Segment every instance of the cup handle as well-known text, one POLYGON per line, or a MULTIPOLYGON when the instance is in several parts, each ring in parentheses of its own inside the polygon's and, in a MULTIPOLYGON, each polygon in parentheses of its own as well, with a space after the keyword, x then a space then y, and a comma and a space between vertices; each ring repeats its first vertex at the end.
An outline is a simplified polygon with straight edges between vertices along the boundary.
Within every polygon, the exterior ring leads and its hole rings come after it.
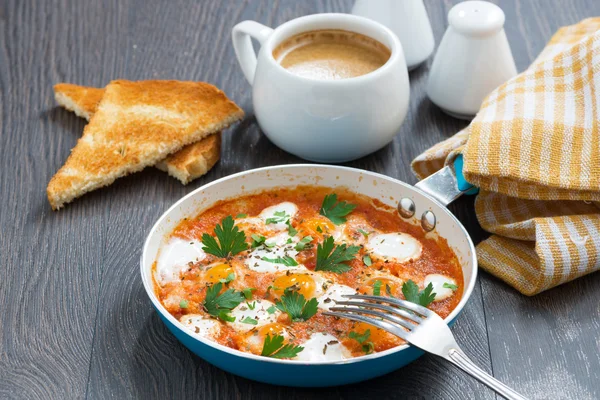
POLYGON ((232 33, 232 40, 236 56, 244 74, 250 85, 252 85, 257 65, 257 58, 252 45, 251 38, 257 39, 261 46, 271 34, 273 29, 254 21, 244 21, 234 26, 232 33))

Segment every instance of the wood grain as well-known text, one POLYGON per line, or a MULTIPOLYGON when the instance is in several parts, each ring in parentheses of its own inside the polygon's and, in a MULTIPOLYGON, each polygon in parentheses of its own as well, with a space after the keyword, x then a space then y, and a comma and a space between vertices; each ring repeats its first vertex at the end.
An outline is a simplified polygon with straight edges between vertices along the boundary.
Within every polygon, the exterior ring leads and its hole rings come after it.
MULTIPOLYGON (((362 398, 493 399, 494 394, 450 365, 427 355, 405 368, 365 384, 315 390, 278 387, 252 382, 223 372, 191 354, 165 329, 150 305, 139 278, 139 258, 143 241, 153 222, 176 200, 203 184, 229 174, 261 166, 302 162, 274 146, 260 131, 252 112, 251 91, 239 68, 229 39, 233 24, 249 18, 274 27, 292 18, 319 12, 350 12, 352 0, 318 1, 153 1, 131 0, 67 1, 8 0, 0 3, 0 170, 0 256, 2 325, 0 329, 0 398, 250 398, 297 399, 311 397, 327 399, 362 398), (84 196, 59 213, 51 212, 45 197, 45 185, 65 159, 83 130, 83 121, 54 105, 51 85, 63 81, 101 87, 114 78, 203 80, 218 85, 247 112, 247 118, 224 134, 222 161, 207 175, 185 187, 153 168, 117 181, 112 186, 84 196)), ((600 290, 600 276, 590 276, 533 298, 526 298, 483 272, 471 299, 454 329, 458 341, 479 365, 532 398, 600 398, 599 311, 596 293, 600 290)), ((346 165, 379 172, 412 183, 416 181, 410 170, 410 161, 423 150, 466 126, 442 113, 424 95, 430 61, 411 73, 411 99, 408 117, 392 143, 382 150, 346 165)), ((499 1, 507 16, 506 32, 520 71, 532 61, 558 27, 600 13, 600 3, 593 0, 562 1, 558 0, 499 1)), ((450 207, 477 242, 486 236, 475 219, 472 198, 463 198, 450 207)), ((456 1, 430 0, 426 2, 437 44, 445 31, 447 13, 456 1)))

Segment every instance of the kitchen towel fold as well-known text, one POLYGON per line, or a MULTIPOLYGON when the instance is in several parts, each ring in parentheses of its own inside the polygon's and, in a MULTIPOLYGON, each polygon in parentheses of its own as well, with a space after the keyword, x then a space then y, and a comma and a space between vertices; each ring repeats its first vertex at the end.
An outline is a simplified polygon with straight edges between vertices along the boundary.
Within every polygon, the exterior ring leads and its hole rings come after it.
POLYGON ((447 140, 436 145, 417 157, 412 164, 415 174, 421 179, 435 172, 461 152, 464 156, 464 173, 467 180, 481 189, 475 204, 477 217, 482 227, 494 235, 477 246, 478 261, 481 267, 500 278, 524 294, 532 295, 600 269, 600 209, 597 203, 600 197, 600 18, 589 18, 575 25, 560 28, 534 63, 525 71, 494 90, 485 100, 477 115, 468 127, 447 140))

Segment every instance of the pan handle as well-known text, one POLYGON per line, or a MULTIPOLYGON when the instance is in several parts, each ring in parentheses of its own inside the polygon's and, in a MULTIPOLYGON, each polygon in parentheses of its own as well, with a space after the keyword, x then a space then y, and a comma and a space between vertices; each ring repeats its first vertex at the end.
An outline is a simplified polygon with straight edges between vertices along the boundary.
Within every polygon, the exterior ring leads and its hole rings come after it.
POLYGON ((433 197, 445 206, 451 203, 463 194, 475 194, 480 190, 466 181, 462 172, 463 166, 463 157, 460 153, 454 160, 452 165, 447 165, 442 169, 419 182, 415 186, 433 197))

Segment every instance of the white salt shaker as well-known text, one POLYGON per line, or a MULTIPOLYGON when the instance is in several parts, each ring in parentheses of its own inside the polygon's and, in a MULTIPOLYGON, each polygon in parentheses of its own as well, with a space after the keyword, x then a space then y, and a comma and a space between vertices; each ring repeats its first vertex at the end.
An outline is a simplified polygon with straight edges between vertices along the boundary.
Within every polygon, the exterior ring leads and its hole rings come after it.
POLYGON ((382 24, 391 30, 399 37, 404 53, 408 70, 411 70, 417 67, 431 55, 434 49, 434 38, 428 15, 422 0, 357 0, 352 9, 352 14, 365 17, 373 20, 382 24))
POLYGON ((463 119, 472 119, 479 109, 484 99, 491 91, 517 74, 515 63, 503 28, 505 19, 503 11, 496 5, 483 1, 466 1, 453 6, 448 15, 448 27, 438 49, 431 67, 426 93, 433 103, 452 116, 463 119))

